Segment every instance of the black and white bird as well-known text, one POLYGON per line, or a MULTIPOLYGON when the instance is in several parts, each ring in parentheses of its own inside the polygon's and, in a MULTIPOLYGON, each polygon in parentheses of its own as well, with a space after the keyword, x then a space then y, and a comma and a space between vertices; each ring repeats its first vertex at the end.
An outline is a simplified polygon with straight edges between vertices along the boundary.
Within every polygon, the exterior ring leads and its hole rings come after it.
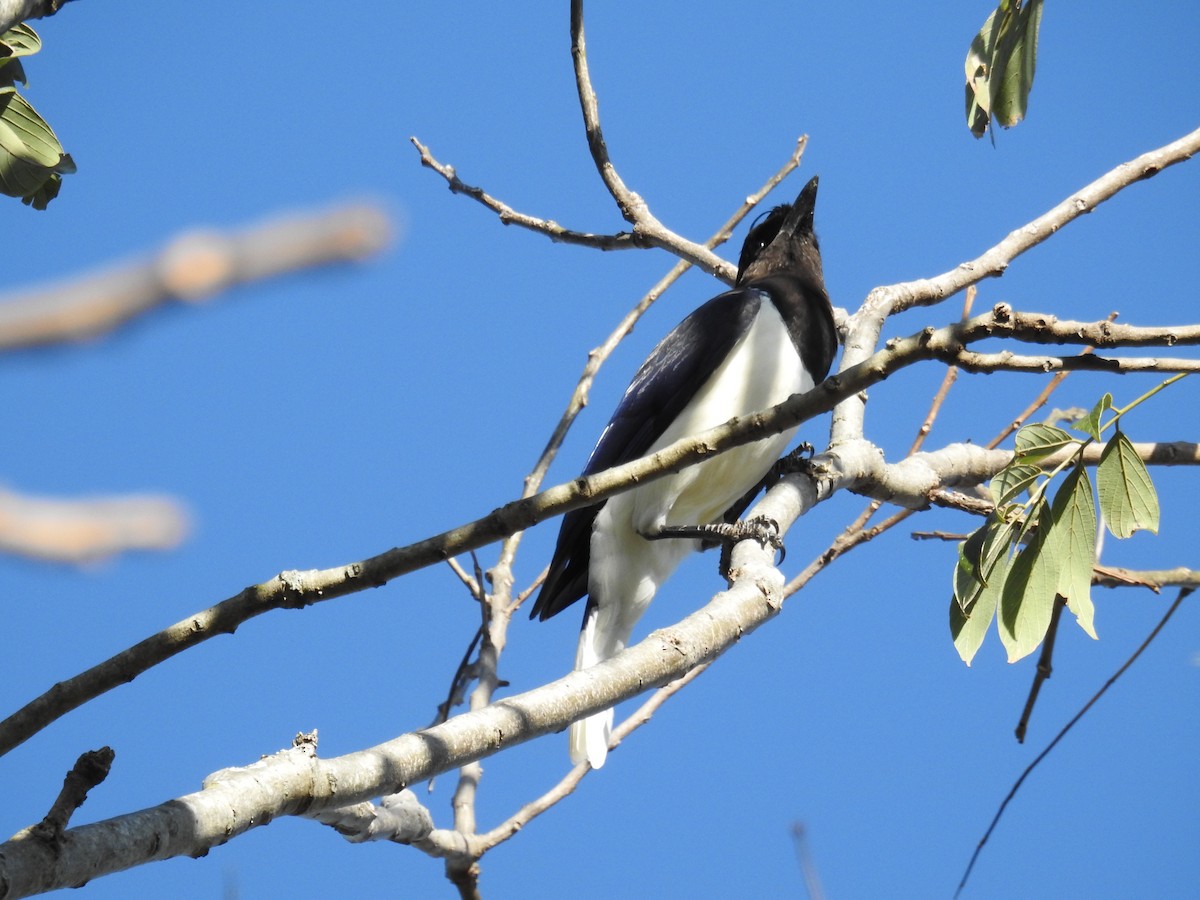
MULTIPOLYGON (((831 365, 837 342, 831 306, 825 289, 818 242, 813 229, 818 180, 814 176, 792 204, 774 208, 753 224, 741 251, 736 287, 711 299, 689 315, 658 344, 636 374, 586 465, 585 476, 650 454, 678 440, 774 405, 823 381, 831 365)), ((698 527, 717 523, 761 482, 796 433, 794 429, 736 448, 684 470, 647 483, 595 505, 570 512, 564 517, 549 572, 530 614, 545 621, 587 594, 588 598, 574 667, 581 670, 613 657, 626 646, 635 625, 664 581, 705 536, 698 527)), ((611 708, 572 724, 569 737, 571 760, 599 768, 605 762, 613 718, 611 708)))

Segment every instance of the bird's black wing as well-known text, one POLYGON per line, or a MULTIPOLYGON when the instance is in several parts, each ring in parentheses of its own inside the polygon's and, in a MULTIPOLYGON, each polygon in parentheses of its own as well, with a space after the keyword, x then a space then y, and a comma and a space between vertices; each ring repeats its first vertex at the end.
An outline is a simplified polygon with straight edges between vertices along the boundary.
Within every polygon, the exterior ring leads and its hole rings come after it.
MULTIPOLYGON (((757 290, 741 288, 719 295, 692 312, 656 346, 635 376, 590 457, 583 474, 590 475, 644 456, 749 329, 765 296, 757 290)), ((565 514, 548 574, 530 614, 544 621, 586 595, 592 526, 604 502, 565 514)))

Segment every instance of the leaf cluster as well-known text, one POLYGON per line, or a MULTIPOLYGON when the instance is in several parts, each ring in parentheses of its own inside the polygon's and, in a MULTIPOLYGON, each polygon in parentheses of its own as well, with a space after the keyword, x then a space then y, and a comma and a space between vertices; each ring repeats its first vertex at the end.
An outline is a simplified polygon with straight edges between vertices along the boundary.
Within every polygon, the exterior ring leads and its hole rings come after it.
POLYGON ((1118 424, 1119 417, 1143 399, 1121 410, 1113 408, 1111 395, 1106 393, 1089 413, 1071 426, 1085 437, 1081 439, 1051 424, 1030 424, 1018 431, 1013 459, 988 485, 995 506, 984 525, 959 544, 950 609, 951 633, 959 655, 969 666, 994 618, 1010 663, 1031 654, 1041 643, 1049 627, 1055 603, 1065 601, 1083 631, 1095 640, 1094 609, 1090 594, 1097 539, 1097 498, 1104 527, 1117 538, 1127 538, 1138 530, 1158 531, 1159 509, 1157 495, 1144 462, 1118 424), (1082 460, 1083 449, 1100 438, 1110 426, 1115 432, 1105 444, 1096 471, 1096 492, 1082 460), (1044 466, 1045 460, 1066 451, 1067 459, 1049 471, 1044 466), (1108 411, 1114 413, 1106 423, 1101 420, 1108 411))
POLYGON ((64 150, 52 129, 16 89, 16 84, 28 84, 21 57, 32 55, 41 49, 41 41, 37 34, 25 24, 18 24, 0 36, 0 194, 21 198, 24 203, 42 211, 58 195, 63 175, 75 172, 76 168, 72 158, 64 150))
POLYGON ((1035 72, 1038 35, 1042 12, 1042 0, 1002 0, 973 40, 965 61, 967 124, 976 138, 982 137, 995 121, 1005 128, 1014 126, 1025 117, 1035 72))

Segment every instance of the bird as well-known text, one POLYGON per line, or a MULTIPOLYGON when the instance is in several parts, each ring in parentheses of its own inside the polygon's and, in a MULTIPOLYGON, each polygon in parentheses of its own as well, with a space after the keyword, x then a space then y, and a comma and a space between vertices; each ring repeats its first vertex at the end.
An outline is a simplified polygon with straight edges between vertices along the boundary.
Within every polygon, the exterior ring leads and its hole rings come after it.
MULTIPOLYGON (((814 218, 818 177, 808 181, 793 203, 778 206, 761 215, 751 227, 741 250, 735 286, 698 307, 660 341, 637 371, 585 466, 584 476, 654 453, 670 444, 741 416, 765 409, 812 388, 827 376, 838 345, 831 303, 826 292, 814 218)), ((621 652, 654 595, 687 554, 716 537, 730 541, 747 533, 724 524, 727 515, 735 519, 793 438, 796 428, 739 447, 564 516, 548 571, 530 616, 545 621, 587 595, 574 669, 587 669, 621 652)), ((599 769, 606 759, 614 716, 611 708, 573 723, 569 731, 570 760, 599 769)))

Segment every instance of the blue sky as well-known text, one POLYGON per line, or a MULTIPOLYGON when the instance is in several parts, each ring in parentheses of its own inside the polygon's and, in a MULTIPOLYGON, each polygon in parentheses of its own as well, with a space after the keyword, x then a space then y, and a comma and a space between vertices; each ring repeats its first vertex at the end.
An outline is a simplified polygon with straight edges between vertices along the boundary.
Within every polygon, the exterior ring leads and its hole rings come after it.
MULTIPOLYGON (((143 3, 77 3, 36 26, 47 48, 27 63, 30 96, 80 166, 45 214, 2 202, 9 284, 29 286, 154 249, 186 227, 237 227, 282 212, 369 197, 396 217, 401 238, 375 262, 244 288, 202 307, 166 309, 100 341, 0 358, 5 482, 17 491, 69 495, 156 490, 181 497, 194 517, 191 540, 173 554, 135 555, 79 570, 0 559, 5 629, 0 705, 7 714, 61 679, 280 570, 342 564, 481 516, 518 493, 592 348, 673 261, 660 252, 596 253, 507 227, 419 166, 409 136, 515 207, 585 231, 623 228, 588 156, 573 87, 565 3, 353 5, 331 21, 328 4, 143 3)), ((789 829, 802 820, 829 898, 948 897, 998 803, 1025 765, 1139 644, 1166 608, 1166 596, 1096 591, 1098 643, 1066 625, 1025 746, 1012 740, 1034 661, 1008 666, 994 636, 969 670, 956 657, 945 625, 954 547, 911 539, 896 532, 842 560, 672 702, 570 798, 482 861, 485 897, 804 896, 789 829)), ((833 302, 854 308, 873 286, 937 274, 977 254, 1116 164, 1195 129, 1200 96, 1192 65, 1200 15, 1195 4, 1048 4, 1029 120, 991 143, 971 139, 963 120, 962 60, 988 2, 915 9, 901 4, 594 4, 587 21, 591 64, 612 159, 666 225, 701 241, 810 134, 804 166, 777 194, 789 201, 812 173, 822 177, 817 222, 833 302)), ((94 821, 194 791, 208 773, 285 747, 295 732, 319 728, 322 755, 348 753, 428 723, 478 618, 450 570, 439 568, 303 612, 274 612, 176 659, 64 718, 0 760, 5 834, 40 819, 79 752, 106 743, 117 749, 116 767, 75 820, 94 821)), ((967 897, 1190 897, 1200 876, 1200 783, 1193 764, 1200 746, 1200 613, 1187 602, 1151 649, 1029 780, 979 862, 967 897)), ((1130 323, 1194 322, 1200 170, 1192 161, 1135 186, 982 285, 979 301, 1095 321, 1116 309, 1130 323)), ((175 860, 99 880, 82 897, 358 896, 378 889, 449 897, 439 864, 406 847, 349 845, 316 823, 283 820, 197 860, 175 860)), ((657 304, 604 369, 550 479, 575 476, 633 370, 659 337, 721 286, 692 272, 657 304)), ((478 815, 487 829, 556 782, 567 769, 565 738, 552 736, 486 761, 478 815)), ((989 438, 1041 388, 1035 377, 962 377, 927 445, 989 438)), ((1105 562, 1140 567, 1195 565, 1193 472, 1155 472, 1163 499, 1162 534, 1107 544, 1105 562)), ((562 675, 572 661, 577 619, 571 612, 545 625, 514 622, 501 672, 517 692, 562 675)), ((872 390, 867 435, 899 459, 943 373, 933 366, 898 375, 872 390)), ((1125 424, 1134 440, 1197 439, 1197 386, 1185 380, 1125 424)), ((656 600, 641 632, 677 620, 721 587, 713 557, 692 559, 656 600)), ((841 494, 791 530, 784 574, 793 575, 860 511, 862 499, 841 494)), ((1054 401, 1088 407, 1107 389, 1125 403, 1158 379, 1072 376, 1054 401)), ((548 560, 555 522, 528 534, 516 574, 526 584, 548 560)), ((890 335, 956 319, 959 300, 891 322, 890 335)), ((446 827, 454 778, 444 775, 426 802, 446 827)), ((931 512, 913 527, 966 530, 964 517, 931 512)), ((819 445, 828 422, 804 430, 819 445)))

